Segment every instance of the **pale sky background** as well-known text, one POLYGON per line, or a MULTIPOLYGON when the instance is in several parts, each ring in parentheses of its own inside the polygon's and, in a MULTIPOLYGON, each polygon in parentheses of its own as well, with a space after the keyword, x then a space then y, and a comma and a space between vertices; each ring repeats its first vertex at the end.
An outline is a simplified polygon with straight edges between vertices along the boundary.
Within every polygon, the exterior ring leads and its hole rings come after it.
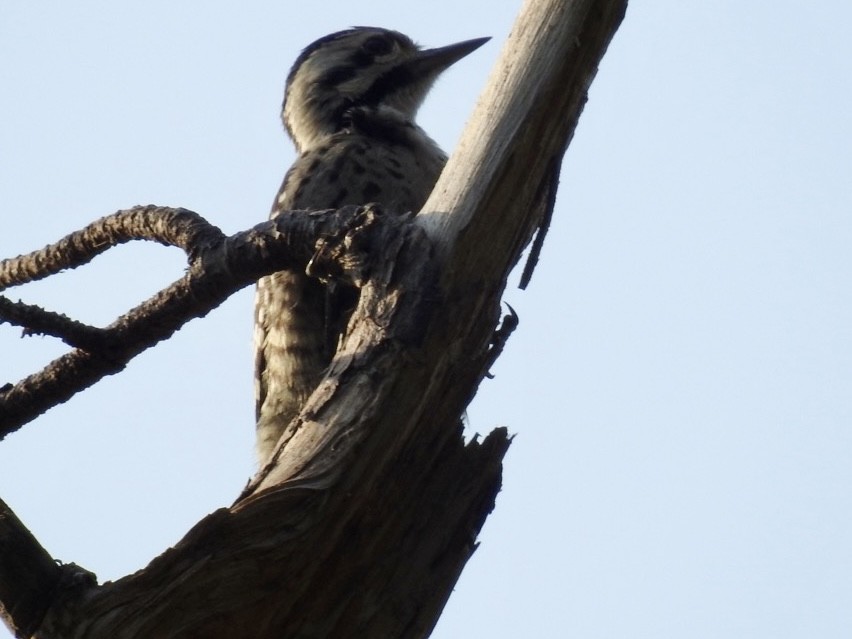
MULTIPOLYGON (((635 0, 602 65, 565 162, 554 222, 530 290, 509 289, 505 297, 519 312, 521 325, 469 410, 471 429, 483 433, 504 424, 517 436, 506 460, 503 490, 433 637, 836 638, 852 636, 852 329, 852 37, 852 4, 838 0, 760 2, 635 0)), ((231 233, 263 221, 293 152, 278 119, 285 75, 300 49, 318 36, 355 24, 395 27, 429 47, 489 34, 494 40, 446 73, 421 111, 420 124, 451 151, 520 7, 519 0, 392 2, 24 2, 0 1, 0 258, 28 252, 117 209, 147 203, 189 207, 231 233)), ((133 572, 179 539, 201 516, 232 501, 252 472, 251 292, 248 288, 127 368, 0 442, 0 493, 55 558, 79 563, 107 581, 133 572)), ((101 325, 180 276, 184 261, 177 249, 136 245, 113 251, 86 269, 6 293, 101 325)), ((52 339, 19 339, 20 330, 0 325, 0 383, 15 381, 63 351, 52 339)))

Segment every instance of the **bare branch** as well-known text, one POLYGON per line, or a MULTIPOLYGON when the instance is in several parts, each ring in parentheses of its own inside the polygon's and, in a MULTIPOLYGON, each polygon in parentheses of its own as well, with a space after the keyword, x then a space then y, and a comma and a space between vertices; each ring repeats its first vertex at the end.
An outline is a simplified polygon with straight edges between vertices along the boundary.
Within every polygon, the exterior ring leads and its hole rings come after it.
POLYGON ((149 205, 135 207, 103 218, 47 247, 29 254, 0 261, 0 290, 40 279, 89 262, 96 256, 113 247, 132 240, 148 240, 184 249, 190 257, 207 245, 224 240, 224 236, 219 229, 211 225, 198 215, 185 209, 149 205))
POLYGON ((89 350, 103 346, 105 335, 103 330, 72 319, 63 314, 48 311, 40 307, 19 302, 14 302, 0 295, 0 324, 5 323, 24 327, 23 336, 42 335, 57 337, 70 346, 89 350))
POLYGON ((351 257, 358 251, 370 250, 373 241, 366 236, 380 232, 388 224, 395 227, 406 222, 397 216, 384 216, 379 207, 347 207, 336 211, 294 212, 227 238, 190 210, 140 207, 104 219, 42 251, 4 262, 13 278, 39 279, 61 265, 81 264, 109 248, 103 241, 127 241, 134 238, 153 239, 182 247, 190 253, 191 264, 184 276, 103 329, 91 329, 55 314, 35 313, 32 306, 24 309, 8 304, 0 305, 0 318, 4 312, 21 319, 30 312, 34 323, 25 325, 29 330, 42 331, 80 341, 79 347, 13 386, 0 387, 0 439, 52 407, 59 404, 108 375, 120 372, 133 357, 173 334, 189 320, 206 315, 236 291, 256 281, 261 276, 287 268, 305 269, 318 246, 322 249, 311 266, 317 277, 330 268, 327 276, 354 283, 365 281, 368 261, 351 257), (339 237, 349 248, 349 261, 337 267, 328 255, 328 237, 339 237))

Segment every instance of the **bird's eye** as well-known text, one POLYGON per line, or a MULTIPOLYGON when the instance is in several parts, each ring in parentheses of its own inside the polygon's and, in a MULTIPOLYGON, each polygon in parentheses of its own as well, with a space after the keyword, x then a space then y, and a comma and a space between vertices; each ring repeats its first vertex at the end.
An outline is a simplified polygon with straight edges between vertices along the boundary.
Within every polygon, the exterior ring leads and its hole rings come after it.
POLYGON ((378 35, 374 35, 369 38, 363 43, 362 47, 364 51, 372 55, 377 56, 385 55, 391 52, 393 48, 393 43, 386 37, 378 35))

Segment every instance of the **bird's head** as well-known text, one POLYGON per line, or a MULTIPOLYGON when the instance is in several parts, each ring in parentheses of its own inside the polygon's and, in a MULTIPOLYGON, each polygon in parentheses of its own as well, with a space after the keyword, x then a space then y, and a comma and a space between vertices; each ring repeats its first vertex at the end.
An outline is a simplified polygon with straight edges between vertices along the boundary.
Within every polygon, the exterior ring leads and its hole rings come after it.
POLYGON ((432 49, 422 49, 403 33, 374 27, 356 27, 320 38, 304 49, 288 75, 282 117, 286 128, 298 150, 305 151, 323 138, 343 128, 349 111, 354 108, 393 110, 403 121, 413 121, 416 112, 438 75, 448 67, 486 42, 490 38, 479 38, 432 49))

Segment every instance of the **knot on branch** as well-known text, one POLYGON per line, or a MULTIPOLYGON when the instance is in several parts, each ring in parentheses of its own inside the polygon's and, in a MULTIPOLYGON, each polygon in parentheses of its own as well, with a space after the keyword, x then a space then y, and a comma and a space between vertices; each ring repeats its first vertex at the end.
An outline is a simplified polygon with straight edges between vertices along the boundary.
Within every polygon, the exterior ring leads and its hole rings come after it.
POLYGON ((315 250, 306 268, 306 273, 325 282, 334 281, 343 281, 361 288, 371 276, 372 268, 378 258, 377 252, 389 245, 391 236, 399 234, 404 226, 410 226, 411 214, 400 215, 388 214, 379 204, 370 204, 365 206, 345 207, 335 214, 336 228, 331 228, 320 234, 314 245, 315 250))

